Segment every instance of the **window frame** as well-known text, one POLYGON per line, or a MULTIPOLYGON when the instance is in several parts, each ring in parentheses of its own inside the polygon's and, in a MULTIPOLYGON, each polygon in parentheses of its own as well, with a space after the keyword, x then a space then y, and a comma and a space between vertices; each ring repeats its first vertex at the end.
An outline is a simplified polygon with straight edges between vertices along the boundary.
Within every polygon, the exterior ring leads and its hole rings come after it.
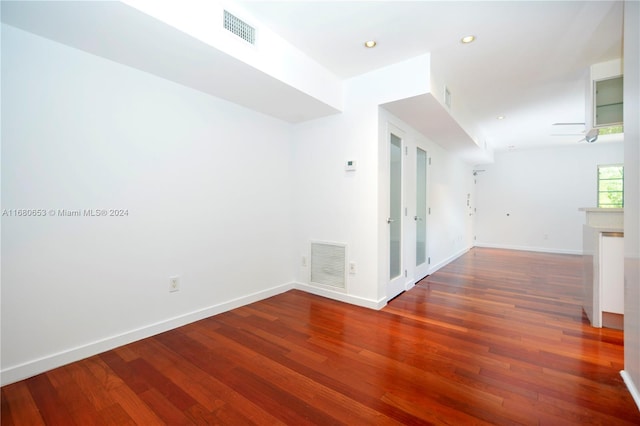
POLYGON ((598 208, 624 208, 624 163, 614 163, 612 164, 601 164, 597 165, 597 177, 596 198, 597 202, 596 204, 598 208), (600 199, 601 194, 606 193, 621 193, 621 205, 611 204, 601 204, 600 199), (617 167, 621 168, 622 174, 621 178, 609 179, 601 179, 601 169, 606 168, 611 168, 613 167, 617 167), (602 180, 607 181, 621 181, 621 191, 600 191, 600 184, 602 180))

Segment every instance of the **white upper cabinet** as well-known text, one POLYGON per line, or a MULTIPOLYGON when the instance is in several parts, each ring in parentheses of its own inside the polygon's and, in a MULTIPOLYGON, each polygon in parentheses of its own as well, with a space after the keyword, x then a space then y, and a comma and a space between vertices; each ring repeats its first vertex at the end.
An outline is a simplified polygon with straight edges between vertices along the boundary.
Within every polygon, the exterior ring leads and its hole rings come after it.
POLYGON ((623 75, 594 81, 594 127, 605 127, 615 125, 619 125, 623 123, 623 75))
POLYGON ((622 63, 621 59, 616 59, 610 61, 594 64, 590 68, 590 74, 587 104, 587 121, 586 125, 587 129, 594 128, 600 128, 614 126, 618 126, 623 124, 623 76, 622 63))

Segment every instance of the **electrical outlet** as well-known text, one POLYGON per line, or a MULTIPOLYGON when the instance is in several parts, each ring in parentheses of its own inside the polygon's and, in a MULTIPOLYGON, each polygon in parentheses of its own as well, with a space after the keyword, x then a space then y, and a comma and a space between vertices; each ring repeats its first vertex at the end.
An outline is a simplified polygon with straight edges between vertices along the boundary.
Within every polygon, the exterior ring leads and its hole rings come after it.
POLYGON ((355 274, 356 272, 356 263, 354 261, 350 261, 352 262, 349 262, 349 273, 351 274, 355 274))
POLYGON ((308 266, 307 265, 307 258, 306 256, 302 256, 301 261, 301 265, 304 267, 308 266))
POLYGON ((169 278, 169 292, 176 292, 180 290, 180 280, 179 276, 174 276, 169 278))

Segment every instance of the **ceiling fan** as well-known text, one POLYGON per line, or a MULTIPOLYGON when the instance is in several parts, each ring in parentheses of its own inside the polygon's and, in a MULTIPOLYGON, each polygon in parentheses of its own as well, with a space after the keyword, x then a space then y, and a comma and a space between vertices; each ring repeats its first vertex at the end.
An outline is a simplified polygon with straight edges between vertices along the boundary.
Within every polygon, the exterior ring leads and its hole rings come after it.
MULTIPOLYGON (((583 131, 579 133, 566 133, 552 134, 552 136, 580 136, 585 135, 581 139, 577 141, 579 143, 585 141, 588 143, 593 143, 597 141, 599 134, 599 129, 593 128, 587 132, 583 131)), ((554 123, 553 126, 578 126, 585 125, 585 123, 554 123)))
POLYGON ((599 134, 599 129, 595 128, 593 128, 587 132, 584 137, 577 142, 585 141, 588 143, 593 143, 597 141, 599 134))

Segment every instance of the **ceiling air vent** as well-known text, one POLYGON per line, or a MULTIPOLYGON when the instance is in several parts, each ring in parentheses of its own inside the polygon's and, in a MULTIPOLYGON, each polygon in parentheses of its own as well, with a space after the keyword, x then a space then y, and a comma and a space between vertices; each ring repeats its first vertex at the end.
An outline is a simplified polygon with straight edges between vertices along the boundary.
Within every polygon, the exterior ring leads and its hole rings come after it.
POLYGON ((251 44, 255 44, 255 28, 251 26, 242 20, 225 10, 224 11, 224 28, 239 37, 251 44))
POLYGON ((444 102, 446 106, 450 109, 451 109, 451 93, 447 87, 445 85, 444 92, 444 102))

